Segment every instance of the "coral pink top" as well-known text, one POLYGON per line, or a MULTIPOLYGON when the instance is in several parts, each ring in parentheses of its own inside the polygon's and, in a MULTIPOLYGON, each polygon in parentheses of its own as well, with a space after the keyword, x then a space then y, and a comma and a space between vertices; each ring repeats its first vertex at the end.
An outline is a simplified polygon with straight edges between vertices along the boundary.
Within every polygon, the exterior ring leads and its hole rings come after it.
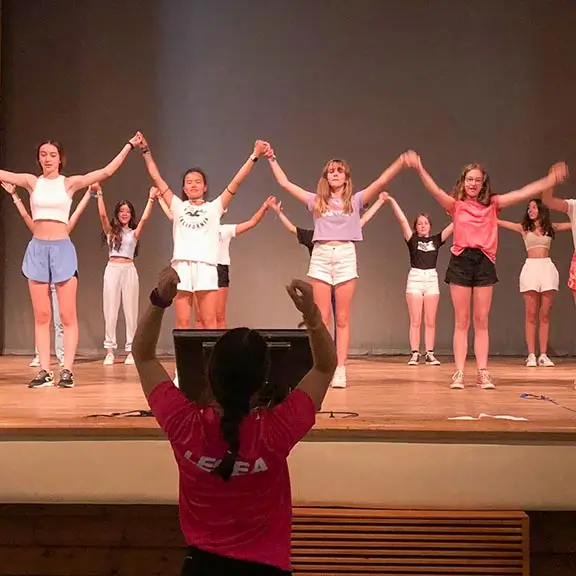
POLYGON ((493 195, 490 204, 486 206, 474 200, 456 200, 451 213, 454 225, 453 234, 453 243, 451 252, 458 257, 466 248, 476 248, 481 250, 491 261, 495 263, 498 244, 498 226, 499 196, 493 195))

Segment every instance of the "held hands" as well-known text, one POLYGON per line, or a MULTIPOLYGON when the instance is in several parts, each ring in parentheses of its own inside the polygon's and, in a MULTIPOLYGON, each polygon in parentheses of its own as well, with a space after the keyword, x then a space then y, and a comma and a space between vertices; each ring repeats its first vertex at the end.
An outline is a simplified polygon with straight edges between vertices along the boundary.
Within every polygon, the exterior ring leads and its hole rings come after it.
POLYGON ((404 166, 409 168, 413 168, 417 170, 422 168, 421 158, 415 151, 411 150, 406 150, 401 156, 401 161, 404 166))
POLYGON ((392 199, 392 197, 388 192, 384 191, 379 194, 379 199, 382 203, 386 203, 388 201, 392 199))
POLYGON ((263 155, 265 155, 270 147, 269 143, 265 141, 261 140, 257 140, 255 143, 253 151, 253 155, 257 158, 258 158, 263 155))
POLYGON ((297 309, 302 313, 304 322, 309 327, 315 327, 318 323, 322 323, 322 320, 319 309, 314 301, 313 294, 313 290, 311 284, 302 280, 295 279, 285 288, 292 299, 297 309))
POLYGON ((549 175, 553 180, 555 185, 564 182, 568 178, 569 172, 567 164, 563 162, 558 162, 551 166, 549 170, 549 175))
POLYGON ((159 192, 157 187, 155 186, 151 186, 149 192, 149 199, 154 201, 155 200, 157 199, 159 195, 158 192, 159 192))
POLYGON ((268 208, 271 208, 276 211, 276 208, 274 207, 276 203, 276 198, 273 196, 269 196, 264 202, 261 207, 268 211, 268 208))
POLYGON ((281 210, 282 202, 277 200, 275 197, 271 196, 271 199, 269 203, 269 206, 276 214, 280 214, 281 210))
POLYGON ((95 197, 103 195, 102 194, 102 190, 101 186, 99 182, 96 183, 92 184, 88 187, 87 193, 88 192, 89 192, 91 197, 95 198, 95 197))
POLYGON ((143 137, 142 133, 138 130, 135 135, 129 140, 129 142, 134 148, 138 147, 140 148, 142 143, 143 137))

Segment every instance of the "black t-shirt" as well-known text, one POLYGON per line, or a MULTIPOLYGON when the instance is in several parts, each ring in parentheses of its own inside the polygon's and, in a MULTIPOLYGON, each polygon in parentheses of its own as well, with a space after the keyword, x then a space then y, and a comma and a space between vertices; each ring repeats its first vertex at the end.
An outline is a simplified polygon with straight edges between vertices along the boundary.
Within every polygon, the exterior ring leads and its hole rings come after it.
POLYGON ((311 256, 314 245, 313 242, 314 230, 299 228, 297 226, 296 231, 297 238, 299 243, 304 246, 309 250, 311 256))
POLYGON ((432 269, 436 268, 438 254, 438 250, 444 243, 441 237, 441 233, 428 237, 420 237, 414 232, 408 241, 406 241, 410 255, 410 264, 412 268, 421 269, 432 269))

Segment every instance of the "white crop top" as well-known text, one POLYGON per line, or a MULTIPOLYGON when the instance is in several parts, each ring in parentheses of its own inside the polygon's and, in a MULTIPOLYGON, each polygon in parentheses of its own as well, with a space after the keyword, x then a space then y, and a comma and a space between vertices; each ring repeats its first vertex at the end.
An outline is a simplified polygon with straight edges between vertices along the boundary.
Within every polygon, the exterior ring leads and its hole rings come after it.
POLYGON ((53 179, 47 179, 42 176, 38 177, 35 187, 30 196, 30 203, 33 221, 44 220, 53 220, 68 224, 72 199, 65 189, 65 177, 61 175, 53 179))
POLYGON ((130 259, 134 259, 134 256, 137 243, 137 240, 135 236, 135 230, 131 229, 122 229, 122 241, 119 249, 115 249, 109 242, 109 257, 121 257, 130 259))
POLYGON ((525 246, 527 251, 536 248, 543 248, 550 249, 551 245, 552 238, 550 236, 537 234, 531 231, 527 231, 524 237, 525 246))

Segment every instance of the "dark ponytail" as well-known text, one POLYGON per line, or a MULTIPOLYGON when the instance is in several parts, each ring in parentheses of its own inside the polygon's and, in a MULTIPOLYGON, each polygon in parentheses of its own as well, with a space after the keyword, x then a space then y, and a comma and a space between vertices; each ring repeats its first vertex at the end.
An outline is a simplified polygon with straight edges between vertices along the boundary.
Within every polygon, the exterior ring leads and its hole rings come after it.
POLYGON ((246 410, 240 410, 235 406, 230 408, 224 408, 224 412, 221 418, 220 427, 222 435, 228 445, 228 449, 221 461, 214 471, 218 475, 225 481, 230 480, 239 451, 240 447, 240 426, 243 419, 249 412, 249 406, 246 406, 246 410))

